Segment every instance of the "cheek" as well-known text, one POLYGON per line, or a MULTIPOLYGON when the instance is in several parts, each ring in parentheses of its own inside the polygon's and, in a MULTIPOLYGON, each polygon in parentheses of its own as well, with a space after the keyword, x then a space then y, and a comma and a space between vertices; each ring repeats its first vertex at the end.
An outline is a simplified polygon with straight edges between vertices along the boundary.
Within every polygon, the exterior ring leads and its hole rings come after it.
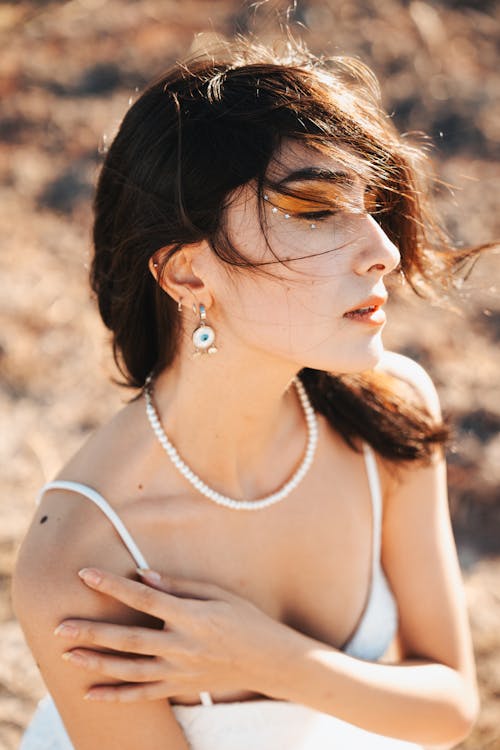
POLYGON ((245 279, 232 290, 227 300, 227 310, 231 310, 230 318, 227 322, 234 328, 244 332, 246 336, 261 335, 269 329, 284 325, 289 317, 287 311, 288 286, 286 281, 262 277, 256 277, 252 279, 245 279))
POLYGON ((299 283, 284 279, 280 282, 264 279, 255 281, 254 285, 245 283, 234 298, 228 301, 228 309, 232 310, 231 319, 228 323, 233 334, 240 342, 286 356, 298 356, 328 340, 342 340, 345 323, 341 316, 346 305, 341 302, 341 285, 338 281, 328 283, 310 279, 304 280, 303 274, 299 283))
POLYGON ((358 245, 359 238, 354 233, 338 227, 330 222, 325 222, 313 230, 293 227, 277 230, 269 234, 269 244, 278 258, 285 262, 283 266, 277 265, 269 267, 294 281, 306 283, 335 283, 335 279, 341 279, 352 272, 353 253, 358 245))

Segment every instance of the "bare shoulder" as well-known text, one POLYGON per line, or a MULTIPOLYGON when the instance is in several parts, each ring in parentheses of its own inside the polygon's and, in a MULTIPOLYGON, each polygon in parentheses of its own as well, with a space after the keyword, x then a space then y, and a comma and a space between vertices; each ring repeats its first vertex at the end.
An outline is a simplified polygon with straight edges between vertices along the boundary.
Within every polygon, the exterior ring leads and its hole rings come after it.
POLYGON ((87 484, 98 490, 106 497, 110 496, 119 501, 121 493, 119 489, 128 483, 143 455, 142 447, 150 436, 144 413, 144 409, 140 401, 133 401, 126 404, 107 422, 102 425, 91 434, 81 447, 59 471, 57 479, 67 479, 87 484))
POLYGON ((86 587, 78 576, 78 570, 89 565, 103 567, 125 577, 135 577, 134 563, 129 554, 100 510, 72 493, 53 491, 48 494, 41 508, 36 513, 19 551, 12 582, 12 599, 14 610, 45 683, 54 700, 74 746, 81 750, 93 750, 97 747, 105 747, 109 750, 134 750, 139 747, 149 750, 160 750, 167 746, 180 750, 187 750, 186 740, 167 700, 146 702, 135 705, 133 713, 126 703, 99 704, 82 699, 90 686, 99 682, 99 675, 79 669, 62 659, 62 654, 71 648, 71 643, 54 635, 54 630, 61 621, 70 617, 157 628, 161 623, 149 616, 131 609, 86 587))
MULTIPOLYGON (((130 483, 134 469, 132 456, 140 452, 134 450, 142 436, 138 434, 134 421, 134 404, 128 404, 107 423, 96 430, 61 469, 55 479, 75 484, 74 489, 47 487, 36 508, 18 554, 14 583, 22 582, 22 586, 14 586, 16 601, 25 603, 24 591, 31 590, 26 605, 42 606, 47 600, 46 592, 52 588, 59 591, 59 596, 50 605, 57 601, 60 606, 67 609, 90 605, 95 596, 82 585, 76 573, 83 566, 104 566, 121 575, 134 575, 135 567, 133 559, 117 533, 112 523, 100 507, 80 491, 80 485, 95 491, 106 505, 119 512, 128 498, 122 487, 128 485, 128 495, 134 495, 130 483)), ((99 596, 99 607, 106 606, 99 596)))
POLYGON ((430 376, 421 364, 409 357, 396 352, 386 350, 374 370, 386 373, 397 379, 404 385, 409 386, 406 390, 406 394, 409 398, 425 408, 437 420, 441 419, 441 411, 439 397, 435 386, 430 376))
MULTIPOLYGON (((62 660, 62 654, 72 646, 54 635, 54 630, 63 619, 70 617, 149 627, 162 626, 157 620, 89 589, 79 578, 78 572, 82 567, 97 566, 136 580, 135 562, 110 521, 96 504, 76 492, 51 488, 44 496, 36 510, 18 553, 12 584, 12 599, 14 610, 49 691, 54 699, 74 746, 82 750, 106 747, 110 750, 129 750, 139 747, 149 750, 159 750, 166 746, 187 750, 185 739, 167 700, 140 703, 134 707, 132 714, 126 704, 101 704, 82 700, 89 687, 99 681, 98 675, 85 672, 62 660)), ((123 441, 109 439, 121 432, 112 423, 99 430, 61 471, 58 477, 93 485, 98 490, 107 485, 112 486, 113 469, 124 449, 123 441)), ((115 486, 116 498, 120 492, 115 486)))
POLYGON ((29 645, 38 661, 43 677, 53 669, 58 645, 51 632, 64 617, 94 617, 98 619, 115 618, 126 620, 128 613, 104 599, 100 599, 81 582, 77 574, 79 569, 86 566, 103 566, 123 575, 130 575, 134 569, 126 550, 121 548, 101 511, 76 493, 58 490, 48 492, 36 511, 18 552, 12 583, 12 599, 15 613, 23 629, 29 645))
MULTIPOLYGON (((117 534, 111 522, 99 507, 79 491, 77 485, 73 490, 55 488, 48 486, 39 501, 19 550, 15 570, 13 594, 18 606, 43 607, 48 611, 57 602, 60 610, 83 606, 92 601, 93 597, 80 582, 76 574, 79 568, 88 565, 101 565, 112 568, 125 576, 134 572, 133 560, 117 534), (49 598, 46 593, 53 590, 60 591, 56 599, 49 598)), ((94 432, 75 455, 61 469, 55 479, 79 484, 96 491, 103 499, 110 498, 110 506, 115 506, 117 493, 106 493, 106 487, 110 485, 109 477, 116 473, 115 453, 120 454, 121 450, 113 436, 120 433, 113 423, 122 419, 120 412, 114 419, 94 432)))

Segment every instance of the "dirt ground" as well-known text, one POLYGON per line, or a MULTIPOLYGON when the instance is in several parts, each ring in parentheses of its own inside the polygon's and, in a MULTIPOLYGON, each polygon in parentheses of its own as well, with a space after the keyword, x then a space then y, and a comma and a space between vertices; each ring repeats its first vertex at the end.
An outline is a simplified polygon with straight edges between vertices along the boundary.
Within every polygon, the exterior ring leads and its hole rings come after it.
MULTIPOLYGON (((2 467, 0 512, 0 749, 14 750, 44 688, 13 614, 8 591, 17 548, 33 511, 37 488, 50 478, 96 426, 109 417, 126 396, 108 381, 113 371, 107 339, 87 287, 91 219, 90 202, 102 154, 128 104, 149 79, 211 35, 253 31, 264 42, 277 38, 277 14, 286 5, 272 1, 258 8, 230 0, 136 0, 72 0, 68 2, 0 2, 0 220, 2 229, 0 316, 0 463, 2 467)), ((316 53, 359 55, 379 76, 387 109, 403 131, 424 131, 430 136, 438 174, 453 187, 436 195, 452 235, 466 245, 500 238, 499 211, 500 74, 498 68, 500 5, 496 2, 457 0, 398 2, 394 0, 298 1, 292 18, 302 25, 301 34, 316 53)), ((460 747, 464 750, 500 750, 500 401, 498 388, 500 356, 499 252, 491 251, 474 266, 457 299, 459 311, 451 312, 417 299, 406 286, 392 289, 384 338, 385 347, 413 356, 428 370, 437 385, 444 413, 452 419, 456 434, 447 456, 450 504, 463 573, 481 689, 482 711, 472 734, 460 747)))

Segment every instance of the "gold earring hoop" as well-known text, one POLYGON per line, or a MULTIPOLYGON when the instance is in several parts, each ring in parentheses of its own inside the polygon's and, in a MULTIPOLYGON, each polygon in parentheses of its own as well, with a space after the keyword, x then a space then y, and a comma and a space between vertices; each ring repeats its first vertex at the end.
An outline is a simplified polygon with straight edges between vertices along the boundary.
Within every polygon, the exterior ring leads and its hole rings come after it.
POLYGON ((206 320, 206 310, 204 304, 199 304, 199 311, 194 303, 193 305, 193 311, 199 314, 199 323, 197 327, 193 332, 192 339, 195 349, 194 355, 207 354, 213 354, 217 352, 217 348, 214 344, 215 338, 215 330, 210 326, 206 320))

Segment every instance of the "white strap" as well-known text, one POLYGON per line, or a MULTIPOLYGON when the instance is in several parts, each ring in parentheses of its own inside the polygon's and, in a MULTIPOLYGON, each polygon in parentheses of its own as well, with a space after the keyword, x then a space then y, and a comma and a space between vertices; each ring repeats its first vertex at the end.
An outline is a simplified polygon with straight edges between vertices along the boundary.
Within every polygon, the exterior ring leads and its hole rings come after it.
POLYGON ((364 441, 363 445, 366 467, 372 502, 373 516, 373 541, 372 548, 373 554, 372 559, 374 572, 380 564, 381 536, 382 498, 380 479, 377 465, 373 450, 369 444, 364 441))
POLYGON ((150 567, 127 529, 117 514, 105 499, 95 490, 81 483, 70 481, 57 480, 44 485, 37 495, 37 505, 46 491, 52 489, 58 489, 70 491, 80 494, 86 497, 97 505, 109 519, 117 531, 138 567, 145 568, 150 567))
MULTIPOLYGON (((98 506, 109 519, 117 531, 139 568, 149 568, 149 565, 120 518, 114 510, 104 498, 95 490, 83 484, 77 482, 60 480, 56 480, 45 485, 40 489, 35 502, 39 504, 45 492, 51 489, 58 489, 70 491, 80 494, 88 498, 98 506)), ((214 705, 209 692, 203 691, 199 693, 201 704, 205 706, 214 705)))

